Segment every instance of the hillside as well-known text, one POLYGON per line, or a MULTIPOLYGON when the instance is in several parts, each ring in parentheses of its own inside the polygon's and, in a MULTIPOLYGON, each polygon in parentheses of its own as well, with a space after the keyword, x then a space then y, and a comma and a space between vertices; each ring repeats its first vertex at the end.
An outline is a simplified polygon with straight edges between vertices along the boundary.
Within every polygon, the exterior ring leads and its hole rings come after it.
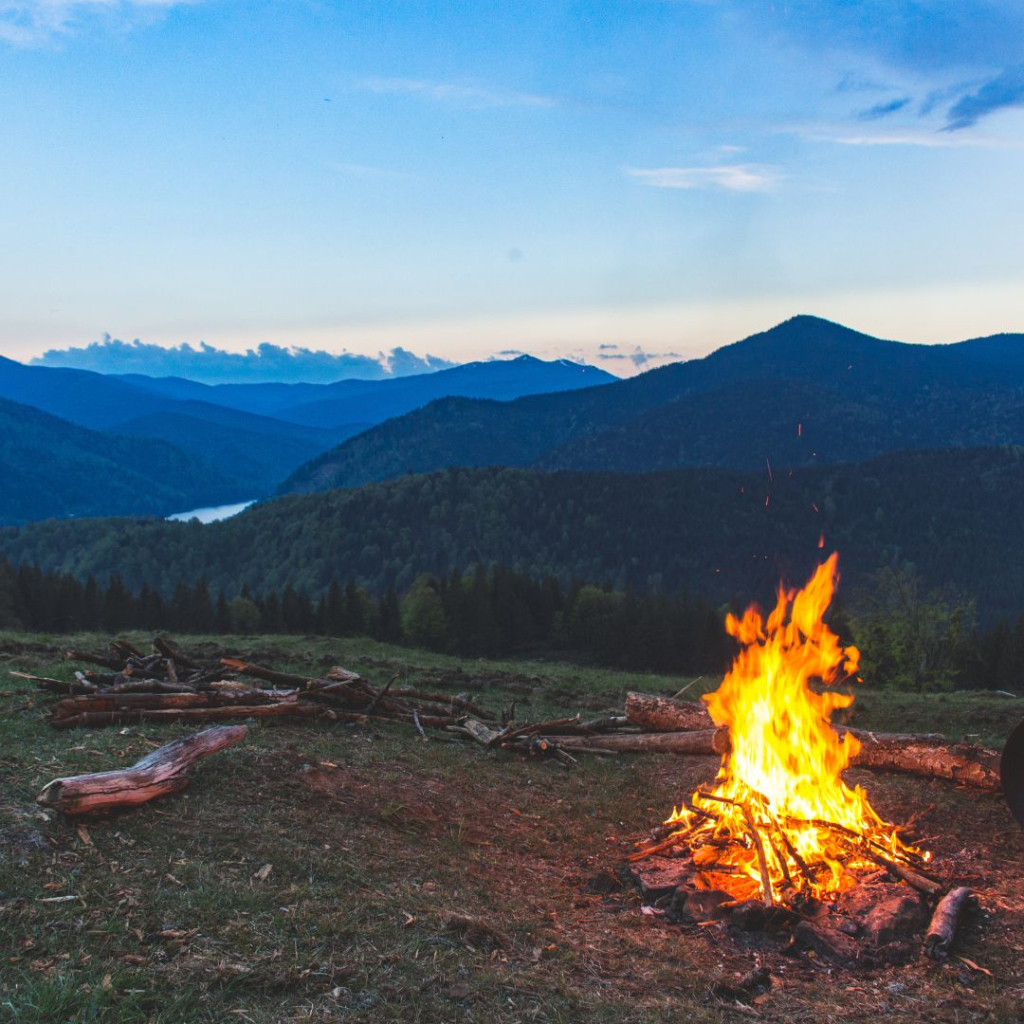
POLYGON ((231 478, 242 482, 249 498, 271 493, 281 479, 299 465, 362 429, 358 424, 331 430, 304 427, 279 420, 197 401, 181 401, 118 424, 114 429, 118 434, 161 439, 210 462, 231 478))
MULTIPOLYGON (((240 482, 246 498, 268 494, 294 470, 366 428, 448 394, 509 398, 587 386, 616 379, 597 369, 563 361, 546 362, 529 357, 469 364, 448 370, 380 381, 347 380, 328 385, 296 384, 209 385, 178 378, 150 378, 139 375, 107 376, 90 371, 25 365, 0 357, 0 397, 29 405, 89 429, 163 440, 217 467, 227 482, 240 482)), ((199 503, 216 504, 212 492, 199 503)))
POLYGON ((425 472, 452 466, 534 466, 565 469, 622 469, 637 471, 704 465, 755 468, 767 459, 780 466, 852 461, 906 448, 953 447, 1024 442, 1024 337, 1007 335, 942 346, 911 345, 877 339, 817 318, 801 316, 694 361, 670 365, 628 380, 575 393, 531 397, 503 403, 447 399, 363 433, 302 467, 282 485, 282 492, 306 492, 387 479, 408 471, 425 472))
POLYGON ((237 481, 223 479, 213 466, 159 440, 115 436, 89 430, 22 404, 0 399, 0 523, 8 524, 52 517, 139 514, 161 515, 192 507, 204 501, 226 502, 245 497, 237 481))
POLYGON ((147 581, 169 594, 180 579, 206 578, 212 586, 235 594, 244 583, 257 592, 291 584, 316 596, 334 579, 354 578, 378 592, 391 585, 403 590, 420 573, 465 569, 481 559, 538 575, 553 573, 566 582, 577 579, 688 592, 712 600, 768 598, 780 575, 801 580, 817 557, 819 536, 841 553, 844 574, 853 588, 894 558, 914 563, 928 586, 952 585, 975 597, 985 618, 1016 616, 1024 606, 1024 579, 1017 568, 1024 557, 1018 510, 1024 503, 1024 450, 1007 448, 894 454, 856 465, 820 466, 785 475, 710 469, 690 469, 638 475, 490 469, 455 470, 320 495, 294 496, 258 505, 234 519, 210 525, 106 520, 44 523, 0 531, 0 554, 79 575, 119 573, 132 587, 147 581))

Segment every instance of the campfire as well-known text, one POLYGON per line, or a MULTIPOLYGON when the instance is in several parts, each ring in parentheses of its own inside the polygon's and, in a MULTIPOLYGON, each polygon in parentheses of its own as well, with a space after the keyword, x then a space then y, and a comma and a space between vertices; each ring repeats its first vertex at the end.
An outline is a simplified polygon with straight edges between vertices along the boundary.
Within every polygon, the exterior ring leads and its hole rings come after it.
POLYGON ((946 888, 931 872, 931 854, 900 837, 908 828, 888 823, 876 812, 863 788, 848 785, 841 775, 852 765, 877 764, 911 772, 918 768, 901 755, 916 750, 919 762, 960 764, 964 750, 932 746, 933 737, 860 733, 833 723, 833 714, 850 706, 855 698, 843 684, 858 682, 859 651, 843 644, 824 620, 837 582, 837 557, 833 553, 800 591, 780 588, 775 607, 766 618, 753 606, 741 618, 729 615, 725 626, 741 648, 719 689, 703 698, 707 709, 644 695, 630 695, 626 712, 652 726, 685 730, 702 728, 701 716, 709 713, 714 745, 722 754, 718 775, 673 811, 654 839, 631 856, 631 872, 646 896, 663 907, 646 909, 677 923, 705 925, 720 921, 743 932, 767 931, 787 937, 791 948, 810 949, 834 963, 905 962, 915 948, 910 940, 923 933, 925 952, 938 959, 948 955, 959 917, 972 898, 967 887, 946 888))
POLYGON ((676 809, 667 823, 676 827, 668 840, 688 845, 702 886, 726 892, 739 901, 759 897, 768 906, 798 904, 809 897, 824 899, 855 886, 858 874, 882 867, 916 873, 930 860, 929 854, 901 841, 898 828, 882 820, 860 786, 850 787, 840 777, 861 745, 855 735, 840 735, 830 722, 834 711, 848 707, 855 697, 835 687, 857 677, 859 651, 843 644, 824 620, 837 578, 837 557, 833 553, 799 592, 780 588, 774 610, 766 618, 753 606, 740 618, 730 615, 725 626, 742 648, 719 689, 705 698, 711 716, 718 727, 728 727, 730 744, 713 785, 696 790, 689 803, 676 809))

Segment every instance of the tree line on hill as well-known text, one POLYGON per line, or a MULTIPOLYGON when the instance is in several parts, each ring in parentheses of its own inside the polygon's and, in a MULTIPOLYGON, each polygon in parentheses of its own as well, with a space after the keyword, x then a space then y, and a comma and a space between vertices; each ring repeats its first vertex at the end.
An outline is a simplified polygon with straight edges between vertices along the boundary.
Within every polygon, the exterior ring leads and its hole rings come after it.
MULTIPOLYGON (((106 584, 0 559, 0 629, 50 633, 93 631, 115 633, 129 629, 209 634, 314 634, 339 637, 364 636, 463 656, 484 657, 527 656, 554 657, 617 668, 689 675, 718 674, 727 668, 736 649, 722 626, 727 607, 715 608, 702 600, 578 583, 565 589, 553 575, 539 580, 503 567, 477 564, 469 574, 420 575, 401 596, 391 587, 377 599, 351 579, 344 585, 335 580, 317 600, 292 586, 253 595, 245 586, 234 598, 212 590, 205 580, 179 583, 167 599, 147 584, 133 591, 115 574, 106 584)), ((913 571, 883 569, 870 599, 855 615, 836 602, 829 621, 842 638, 861 647, 864 678, 893 688, 917 690, 962 688, 1015 689, 1021 686, 1019 667, 1024 661, 1024 615, 982 631, 975 628, 972 605, 954 597, 925 591, 913 571)))

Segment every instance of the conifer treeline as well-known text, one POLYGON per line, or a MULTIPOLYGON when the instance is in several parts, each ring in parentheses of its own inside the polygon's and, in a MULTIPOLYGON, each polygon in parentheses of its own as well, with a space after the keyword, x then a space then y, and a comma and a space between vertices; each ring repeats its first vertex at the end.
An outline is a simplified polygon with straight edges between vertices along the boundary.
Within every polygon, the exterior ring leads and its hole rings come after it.
POLYGON ((318 601, 290 586, 263 594, 242 593, 232 599, 213 593, 205 580, 179 583, 169 600, 147 584, 134 593, 115 574, 104 588, 91 577, 82 581, 73 576, 0 560, 0 628, 55 633, 94 631, 113 633, 130 629, 192 633, 252 634, 271 633, 364 636, 464 655, 492 657, 527 654, 554 654, 609 666, 696 674, 723 671, 732 651, 718 611, 701 601, 658 595, 639 596, 584 584, 565 590, 553 576, 539 581, 504 568, 477 566, 465 577, 457 571, 446 577, 421 576, 402 597, 390 588, 377 600, 351 580, 343 586, 334 581, 318 601))
MULTIPOLYGON (((0 560, 0 629, 50 633, 89 631, 113 633, 128 629, 209 634, 314 634, 339 637, 362 636, 467 656, 552 655, 605 666, 686 674, 714 674, 727 668, 734 649, 723 627, 723 613, 703 601, 654 593, 640 595, 582 583, 564 589, 553 575, 540 580, 500 567, 477 566, 467 575, 420 576, 402 596, 389 588, 377 600, 351 579, 343 586, 335 580, 318 601, 293 587, 254 595, 246 589, 230 600, 222 593, 213 593, 205 580, 179 583, 169 600, 146 584, 134 593, 115 574, 107 584, 0 560)), ((1024 617, 1001 623, 986 631, 972 631, 955 644, 947 684, 970 688, 1017 690, 1021 687, 1020 665, 1024 663, 1024 617)), ((867 662, 883 663, 893 641, 875 639, 868 620, 849 620, 842 612, 832 625, 861 648, 867 662)), ((902 686, 894 677, 882 684, 902 686)))

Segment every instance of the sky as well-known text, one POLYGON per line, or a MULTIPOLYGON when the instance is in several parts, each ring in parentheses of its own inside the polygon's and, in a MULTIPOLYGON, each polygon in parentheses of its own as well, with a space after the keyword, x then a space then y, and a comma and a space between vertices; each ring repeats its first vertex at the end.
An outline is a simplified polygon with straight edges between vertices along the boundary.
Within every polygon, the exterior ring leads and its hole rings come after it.
POLYGON ((1024 328, 1024 5, 1017 0, 685 0, 446 2, 286 0, 0 0, 0 353, 18 360, 111 337, 162 345, 205 344, 238 352, 265 344, 370 354, 400 349, 456 362, 512 352, 587 360, 623 376, 669 360, 694 357, 799 313, 819 314, 882 337, 935 343, 1024 328))

